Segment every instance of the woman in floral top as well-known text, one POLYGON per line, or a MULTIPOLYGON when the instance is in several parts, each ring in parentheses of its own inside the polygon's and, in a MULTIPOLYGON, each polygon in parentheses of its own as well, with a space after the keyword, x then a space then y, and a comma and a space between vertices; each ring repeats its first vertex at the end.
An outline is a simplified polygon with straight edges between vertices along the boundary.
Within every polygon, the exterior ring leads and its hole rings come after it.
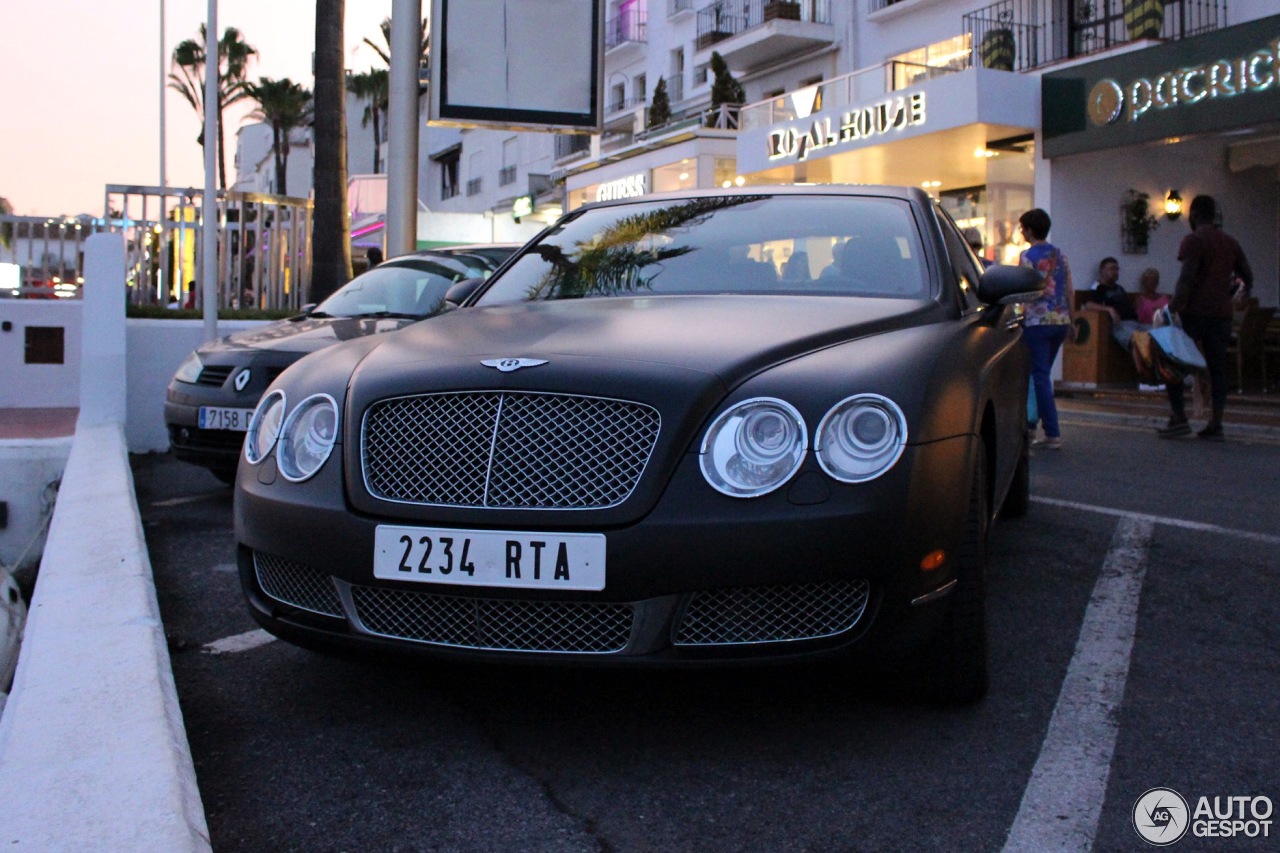
MULTIPOLYGON (((1018 220, 1024 237, 1032 245, 1021 254, 1020 264, 1038 269, 1044 280, 1045 286, 1042 297, 1025 305, 1023 340, 1029 349, 1031 358, 1031 374, 1037 409, 1044 431, 1044 438, 1032 441, 1032 446, 1045 449, 1061 449, 1062 442, 1051 376, 1052 366, 1063 343, 1070 336, 1074 336, 1073 289, 1069 263, 1061 250, 1046 241, 1052 224, 1049 216, 1043 209, 1028 210, 1018 220)), ((1034 434, 1036 422, 1028 422, 1028 432, 1034 434)))

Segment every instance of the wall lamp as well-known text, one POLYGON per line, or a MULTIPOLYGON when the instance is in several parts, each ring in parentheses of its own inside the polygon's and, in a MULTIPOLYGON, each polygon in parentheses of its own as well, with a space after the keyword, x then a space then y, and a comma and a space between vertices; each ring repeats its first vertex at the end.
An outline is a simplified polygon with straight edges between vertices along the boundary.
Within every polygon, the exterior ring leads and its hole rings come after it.
POLYGON ((1170 189, 1166 197, 1164 204, 1164 211, 1167 218, 1171 221, 1175 221, 1179 219, 1183 212, 1183 200, 1177 189, 1170 189))

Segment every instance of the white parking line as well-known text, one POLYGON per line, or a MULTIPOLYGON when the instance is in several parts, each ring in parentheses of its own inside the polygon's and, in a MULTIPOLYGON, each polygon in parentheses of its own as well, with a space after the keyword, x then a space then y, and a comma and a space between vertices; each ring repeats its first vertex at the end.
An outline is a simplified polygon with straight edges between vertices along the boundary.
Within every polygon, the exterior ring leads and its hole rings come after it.
POLYGON ((1150 519, 1124 516, 1119 523, 1084 617, 1080 635, 1035 767, 1003 850, 1009 853, 1065 851, 1091 851, 1104 799, 1118 728, 1118 709, 1122 701, 1135 632, 1138 606, 1154 524, 1150 519))
POLYGON ((207 653, 216 655, 220 654, 244 652, 272 642, 276 640, 274 636, 262 629, 259 629, 228 637, 205 645, 202 650, 207 653))
POLYGON ((1109 515, 1121 518, 1180 528, 1194 531, 1226 535, 1274 545, 1280 545, 1280 536, 1226 527, 1194 521, 1158 516, 1063 500, 1033 496, 1031 501, 1045 505, 1109 515))

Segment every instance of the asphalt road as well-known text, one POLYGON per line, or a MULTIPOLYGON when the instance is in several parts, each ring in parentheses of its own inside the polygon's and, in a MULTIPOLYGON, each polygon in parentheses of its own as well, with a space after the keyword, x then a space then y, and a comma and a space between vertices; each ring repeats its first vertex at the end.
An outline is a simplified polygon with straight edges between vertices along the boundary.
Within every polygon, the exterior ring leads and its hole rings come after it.
POLYGON ((959 710, 919 706, 897 691, 831 670, 618 673, 557 669, 472 668, 324 657, 257 634, 238 593, 230 519, 231 493, 211 476, 162 455, 134 457, 134 475, 184 716, 215 851, 849 851, 1144 850, 1130 813, 1148 790, 1166 786, 1186 799, 1187 812, 1173 811, 1173 828, 1143 819, 1151 832, 1191 828, 1172 849, 1221 851, 1280 849, 1280 814, 1267 814, 1266 838, 1259 813, 1280 800, 1280 628, 1279 624, 1280 442, 1157 441, 1148 430, 1067 420, 1063 452, 1040 451, 1033 459, 1033 505, 1028 517, 996 526, 989 573, 993 689, 983 704, 959 710), (1239 827, 1195 818, 1200 799, 1247 812, 1239 827))

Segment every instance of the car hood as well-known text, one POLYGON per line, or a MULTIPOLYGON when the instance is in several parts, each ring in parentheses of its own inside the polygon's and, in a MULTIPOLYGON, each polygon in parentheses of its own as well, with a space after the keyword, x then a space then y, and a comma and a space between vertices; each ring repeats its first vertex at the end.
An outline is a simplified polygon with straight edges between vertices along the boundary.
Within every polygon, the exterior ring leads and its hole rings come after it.
POLYGON ((941 307, 931 300, 874 299, 830 297, 710 296, 665 296, 522 303, 457 311, 386 338, 363 361, 359 373, 414 372, 412 367, 463 362, 476 364, 476 374, 499 372, 479 367, 482 360, 513 358, 555 359, 562 358, 634 362, 716 375, 730 387, 766 366, 855 338, 935 320, 941 307))
POLYGON ((258 350, 275 352, 310 353, 343 341, 397 330, 418 321, 414 319, 392 318, 305 317, 270 323, 221 338, 211 348, 229 351, 258 350))

